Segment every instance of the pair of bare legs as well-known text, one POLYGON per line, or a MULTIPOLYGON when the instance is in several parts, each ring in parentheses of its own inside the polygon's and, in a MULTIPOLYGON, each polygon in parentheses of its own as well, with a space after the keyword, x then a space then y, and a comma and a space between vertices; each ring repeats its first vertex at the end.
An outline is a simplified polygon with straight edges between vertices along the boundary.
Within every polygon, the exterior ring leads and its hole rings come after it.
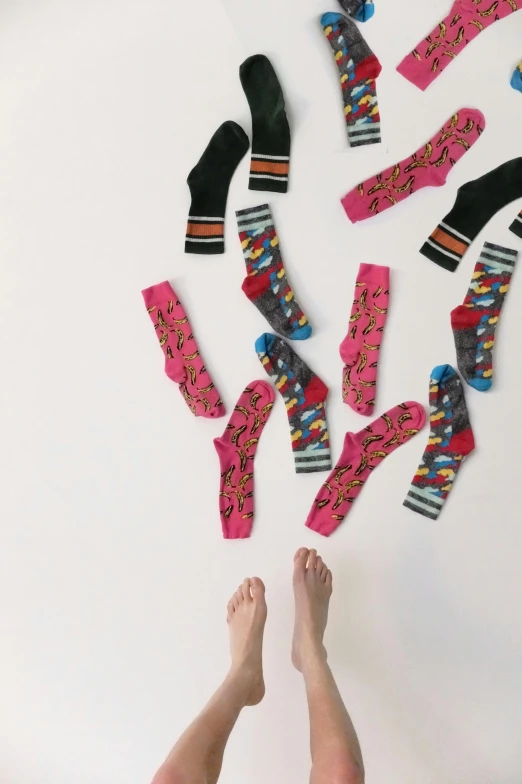
MULTIPOLYGON (((364 784, 364 769, 360 746, 353 725, 343 702, 328 664, 323 638, 327 623, 329 603, 332 592, 332 575, 316 551, 302 548, 295 554, 293 582, 296 608, 292 656, 293 665, 303 674, 310 718, 310 740, 312 764, 310 784, 364 784)), ((218 781, 227 740, 243 708, 258 704, 263 698, 265 691, 262 664, 263 635, 267 614, 264 585, 258 577, 245 580, 228 604, 228 619, 231 649, 231 668, 226 678, 201 713, 182 735, 155 776, 153 784, 214 784, 218 781)))

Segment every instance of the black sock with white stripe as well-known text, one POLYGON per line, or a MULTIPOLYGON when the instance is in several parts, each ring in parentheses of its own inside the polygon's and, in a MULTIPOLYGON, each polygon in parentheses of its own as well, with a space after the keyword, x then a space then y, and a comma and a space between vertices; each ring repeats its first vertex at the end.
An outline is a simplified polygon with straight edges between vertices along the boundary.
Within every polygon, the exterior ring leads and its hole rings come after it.
POLYGON ((286 114, 284 96, 276 74, 268 58, 263 55, 254 55, 243 62, 240 68, 240 79, 249 104, 252 116, 252 130, 253 134, 249 189, 253 190, 286 193, 288 188, 288 183, 290 152, 290 130, 286 114))
POLYGON ((514 233, 520 238, 522 239, 522 210, 516 217, 512 224, 509 226, 510 230, 514 233))
MULTIPOLYGON (((454 206, 428 238, 420 250, 423 255, 449 271, 455 271, 460 261, 470 245, 489 220, 502 208, 522 195, 522 156, 507 162, 477 179, 469 182, 459 188, 454 206)), ((515 233, 522 237, 522 221, 516 219, 510 228, 515 233)))
POLYGON ((199 161, 190 173, 187 179, 192 199, 188 220, 185 244, 185 252, 199 254, 224 254, 224 219, 229 186, 233 173, 249 147, 248 137, 240 126, 231 120, 221 125, 214 134, 199 161))

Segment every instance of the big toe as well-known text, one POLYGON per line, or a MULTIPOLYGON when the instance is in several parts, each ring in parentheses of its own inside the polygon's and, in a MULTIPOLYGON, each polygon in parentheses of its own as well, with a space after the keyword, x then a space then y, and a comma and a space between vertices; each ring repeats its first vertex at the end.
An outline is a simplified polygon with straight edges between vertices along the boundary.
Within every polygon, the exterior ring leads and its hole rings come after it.
POLYGON ((306 572, 306 567, 309 556, 310 551, 306 548, 300 548, 296 553, 294 557, 294 576, 297 577, 304 576, 306 572))

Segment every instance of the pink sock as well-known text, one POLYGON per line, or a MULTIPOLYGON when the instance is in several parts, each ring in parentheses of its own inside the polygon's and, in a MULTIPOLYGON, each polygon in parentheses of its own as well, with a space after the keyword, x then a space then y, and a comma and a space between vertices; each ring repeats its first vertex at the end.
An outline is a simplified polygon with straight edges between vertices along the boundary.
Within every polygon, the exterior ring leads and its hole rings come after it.
POLYGON ((343 450, 336 466, 318 493, 305 525, 323 536, 330 536, 344 519, 372 471, 392 452, 416 434, 423 426, 426 420, 424 408, 417 402, 406 402, 388 411, 366 428, 355 434, 348 432, 345 437, 343 450))
POLYGON ((379 353, 385 325, 389 298, 389 267, 369 264, 361 264, 357 278, 348 334, 340 345, 340 355, 345 364, 343 373, 342 394, 343 400, 356 412, 368 416, 374 412, 379 353))
POLYGON ((522 6, 522 0, 455 0, 449 14, 412 52, 407 55, 397 68, 399 73, 423 91, 427 88, 463 49, 485 29, 497 21, 519 10, 522 6))
POLYGON ((166 281, 141 291, 143 298, 165 356, 165 372, 170 379, 179 384, 180 390, 187 404, 194 415, 209 418, 219 418, 225 414, 223 402, 205 367, 185 311, 178 297, 168 282, 166 281))
POLYGON ((485 128, 485 119, 480 111, 464 107, 450 119, 439 132, 424 146, 408 158, 364 182, 345 195, 341 201, 349 219, 353 223, 369 218, 393 206, 422 188, 429 186, 439 187, 444 184, 451 169, 477 140, 485 128))
POLYGON ((250 383, 240 397, 223 436, 214 440, 214 444, 219 457, 221 477, 220 492, 220 511, 224 539, 241 539, 250 537, 254 515, 254 480, 253 463, 261 434, 271 412, 275 396, 273 388, 266 382, 258 380, 250 383))

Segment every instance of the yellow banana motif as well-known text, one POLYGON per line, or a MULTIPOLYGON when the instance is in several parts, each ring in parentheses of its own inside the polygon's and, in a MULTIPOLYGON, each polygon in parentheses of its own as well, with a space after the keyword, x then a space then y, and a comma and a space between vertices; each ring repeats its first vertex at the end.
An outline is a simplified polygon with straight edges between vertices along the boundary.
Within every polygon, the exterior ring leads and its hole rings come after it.
POLYGON ((459 138, 454 141, 453 144, 459 144, 459 145, 464 147, 467 150, 469 150, 470 146, 468 142, 466 140, 462 139, 459 138))
POLYGON ((231 505, 227 507, 228 508, 224 511, 224 515, 227 520, 230 516, 233 510, 233 505, 231 505))
POLYGON ((364 194, 364 189, 363 184, 359 184, 358 187, 358 189, 359 195, 363 196, 364 194))
POLYGON ((261 423, 260 417, 256 414, 254 418, 254 423, 250 431, 250 435, 253 435, 257 430, 260 427, 261 423))
POLYGON ((257 410, 256 407, 257 402, 260 400, 261 396, 262 395, 258 393, 254 393, 251 398, 250 401, 250 405, 251 405, 253 409, 257 410))
POLYGON ((446 36, 447 31, 447 27, 445 23, 444 22, 440 22, 439 27, 439 37, 443 40, 446 36))
POLYGON ((386 194, 385 197, 392 205, 393 206, 397 204, 397 199, 395 199, 392 195, 388 194, 386 194))
POLYGON ((251 519, 255 513, 251 512, 243 515, 242 514, 242 519, 251 519))
POLYGON ((270 412, 273 407, 274 403, 271 402, 262 407, 261 411, 262 415, 266 415, 269 411, 270 412))
POLYGON ((244 497, 242 493, 238 490, 234 491, 238 502, 238 512, 242 512, 244 507, 244 497))
POLYGON ((431 70, 434 74, 437 70, 440 62, 439 58, 435 58, 432 65, 431 70))
POLYGON ((378 345, 374 345, 368 344, 365 342, 363 342, 363 346, 366 350, 371 351, 377 350, 381 347, 378 345))
POLYGON ((369 316, 369 323, 362 333, 364 336, 370 333, 374 328, 377 322, 375 317, 372 313, 369 316))
POLYGON ((379 199, 377 197, 372 203, 369 208, 369 209, 371 212, 375 212, 377 208, 379 199))
POLYGON ((417 429, 407 429, 403 431, 404 435, 409 436, 413 436, 419 432, 419 430, 417 429))
POLYGON ((497 0, 494 1, 490 8, 485 11, 478 11, 479 15, 484 18, 487 17, 491 16, 497 9, 499 4, 497 0))
POLYGON ((175 332, 177 336, 178 339, 177 344, 177 350, 181 350, 184 344, 185 339, 182 330, 176 329, 175 332))
POLYGON ((397 164, 394 169, 392 173, 388 179, 389 182, 395 182, 400 175, 401 170, 400 165, 397 164))
POLYGON ((168 302, 168 314, 170 315, 173 311, 174 304, 172 300, 171 300, 169 301, 168 302))
POLYGON ((249 473, 244 475, 241 479, 238 484, 239 488, 244 489, 245 486, 249 480, 253 478, 254 474, 253 473, 249 473))
POLYGON ((480 32, 484 30, 484 25, 478 20, 472 20, 472 21, 468 23, 476 27, 480 32))
POLYGON ((428 47, 425 56, 426 59, 430 57, 433 52, 434 51, 438 48, 442 46, 441 42, 435 41, 428 47))
POLYGON ((225 497, 228 499, 230 499, 230 495, 227 493, 223 491, 220 491, 218 496, 225 497))
POLYGON ((232 486, 231 481, 233 473, 234 473, 235 467, 233 464, 225 473, 224 478, 224 483, 226 487, 230 487, 232 486))
POLYGON ((206 398, 201 398, 201 402, 203 405, 205 412, 206 412, 210 411, 211 407, 210 403, 209 402, 206 398))
POLYGON ((247 460, 247 456, 245 452, 241 450, 238 450, 238 454, 240 459, 240 470, 242 473, 246 470, 247 460))
POLYGON ((358 480, 351 480, 345 487, 345 491, 348 492, 352 489, 356 487, 362 486, 365 482, 358 480))
POLYGON ((359 374, 363 371, 367 364, 367 356, 365 353, 361 352, 360 361, 357 371, 359 374))
POLYGON ((259 439, 257 438, 253 438, 248 440, 247 440, 244 445, 245 450, 247 450, 254 445, 257 444, 259 439))
POLYGON ((165 330, 169 330, 169 326, 163 317, 161 309, 160 311, 159 309, 157 314, 158 322, 165 330))
POLYGON ((513 12, 518 11, 517 6, 514 0, 505 0, 510 6, 513 12))
POLYGON ((367 306, 366 304, 368 292, 367 288, 366 287, 362 293, 361 292, 360 299, 360 304, 362 308, 366 310, 367 306))
POLYGON ((168 340, 168 333, 164 332, 161 337, 159 342, 161 347, 162 346, 165 345, 165 344, 168 340))
POLYGON ((419 53, 415 48, 412 52, 412 54, 417 60, 421 60, 421 57, 419 53))
MULTIPOLYGON (((465 31, 464 27, 462 26, 461 26, 458 33, 456 37, 453 41, 448 41, 448 45, 454 47, 459 45, 462 41, 464 37, 465 31)), ((484 13, 480 14, 484 16, 484 13)))
POLYGON ((318 509, 321 509, 328 505, 330 503, 330 499, 324 499, 320 501, 316 501, 316 505, 318 509))
POLYGON ((445 164, 446 161, 449 153, 449 148, 445 146, 441 155, 437 160, 433 162, 433 166, 438 167, 440 167, 445 164))
POLYGON ((246 425, 243 425, 237 429, 232 436, 231 440, 233 444, 237 446, 239 438, 246 429, 246 425))
POLYGON ((387 308, 380 308, 379 306, 375 305, 374 306, 373 305, 374 309, 378 314, 387 314, 387 308))
POLYGON ((383 445, 384 449, 392 446, 398 443, 400 439, 400 433, 396 432, 389 441, 388 441, 384 444, 383 445))
POLYGON ((450 24, 450 27, 454 27, 461 19, 463 17, 459 14, 456 14, 456 15, 452 20, 450 24))
POLYGON ((339 507, 342 503, 344 499, 344 494, 343 490, 339 489, 337 492, 337 499, 334 503, 332 507, 332 511, 334 511, 339 508, 339 507))
POLYGON ((202 393, 207 393, 210 391, 214 388, 214 384, 211 382, 209 385, 203 388, 199 389, 199 392, 202 393))
POLYGON ((389 186, 383 183, 377 183, 376 185, 372 186, 373 187, 368 190, 368 195, 372 195, 378 191, 383 190, 389 190, 389 186))
POLYGON ((415 160, 405 168, 405 173, 408 173, 415 169, 420 168, 427 168, 427 163, 424 161, 415 160))
POLYGON ((397 193, 402 193, 406 191, 414 184, 415 178, 413 175, 402 185, 400 186, 395 186, 395 191, 396 189, 397 193))
POLYGON ((192 365, 188 365, 187 364, 186 369, 189 374, 192 385, 195 386, 196 382, 196 373, 195 369, 192 365))
POLYGON ((358 388, 356 391, 356 404, 358 404, 362 403, 363 399, 363 397, 361 392, 358 388))
POLYGON ((383 436, 381 435, 373 435, 365 438, 362 442, 362 447, 366 450, 369 445, 375 442, 378 442, 383 440, 383 436))
POLYGON ((386 414, 383 414, 381 418, 383 419, 387 426, 387 432, 393 429, 393 422, 390 417, 386 414))
POLYGON ((372 381, 368 382, 361 380, 359 380, 359 384, 362 388, 363 387, 367 388, 376 386, 376 381, 372 381))
POLYGON ((331 493, 332 491, 332 487, 331 485, 327 480, 323 485, 324 488, 329 489, 327 490, 331 493))
POLYGON ((350 323, 352 323, 358 321, 361 317, 362 315, 360 311, 357 311, 356 313, 349 317, 351 318, 349 319, 350 323))
POLYGON ((152 306, 148 308, 147 307, 147 312, 149 313, 153 312, 156 308, 156 306, 152 306))
POLYGON ((356 469, 355 474, 357 476, 361 473, 367 468, 368 464, 368 459, 365 454, 361 455, 361 462, 358 468, 356 469))
POLYGON ((454 136, 455 134, 452 130, 451 132, 447 132, 442 135, 438 141, 436 146, 439 147, 446 141, 450 138, 454 136))
POLYGON ((351 470, 352 466, 350 465, 348 466, 338 468, 334 477, 334 482, 339 483, 340 483, 343 476, 347 471, 351 470))
POLYGON ((451 59, 455 59, 456 55, 454 52, 448 51, 444 51, 443 54, 443 56, 447 56, 451 58, 451 59))
POLYGON ((241 413, 248 419, 250 415, 248 410, 244 407, 240 405, 236 405, 234 410, 237 411, 241 413))
POLYGON ((166 353, 167 358, 169 359, 173 359, 173 357, 172 350, 170 346, 167 346, 166 353))
POLYGON ((331 519, 339 521, 345 520, 343 515, 336 514, 332 514, 331 517, 331 519))
POLYGON ((199 350, 197 350, 193 353, 188 355, 184 355, 184 360, 187 361, 191 361, 195 359, 199 356, 199 350))
POLYGON ((399 415, 398 422, 399 426, 403 424, 405 422, 412 419, 412 415, 410 413, 406 413, 400 416, 399 415))
POLYGON ((383 289, 382 285, 381 287, 380 285, 375 292, 374 291, 373 297, 376 298, 382 293, 383 289))
POLYGON ((351 329, 350 334, 350 339, 355 339, 357 331, 357 325, 356 325, 351 329))
POLYGON ((423 157, 425 160, 430 158, 433 152, 433 146, 431 142, 427 142, 425 150, 423 157))

